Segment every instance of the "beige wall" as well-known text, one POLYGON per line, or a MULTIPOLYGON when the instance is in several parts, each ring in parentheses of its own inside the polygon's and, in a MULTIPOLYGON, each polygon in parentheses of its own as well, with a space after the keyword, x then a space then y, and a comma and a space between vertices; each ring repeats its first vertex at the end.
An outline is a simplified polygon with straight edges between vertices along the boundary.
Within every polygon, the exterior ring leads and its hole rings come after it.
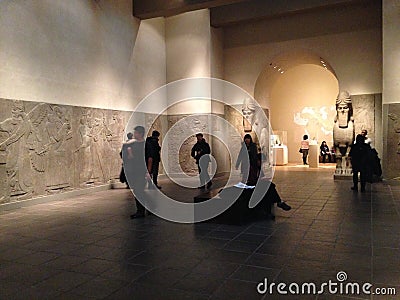
POLYGON ((400 77, 399 73, 400 67, 400 41, 399 37, 400 19, 400 1, 396 0, 383 0, 383 78, 383 104, 396 103, 400 103, 400 77))
MULTIPOLYGON (((197 77, 211 77, 211 71, 210 65, 211 57, 211 40, 209 11, 206 9, 186 13, 167 18, 165 22, 166 28, 166 51, 167 67, 166 78, 168 83, 181 79, 197 77)), ((181 114, 204 113, 209 113, 211 109, 211 103, 207 100, 196 99, 173 106, 167 112, 172 115, 181 114)), ((197 88, 204 90, 209 89, 209 85, 197 88)))
POLYGON ((332 132, 335 100, 338 93, 338 84, 336 78, 329 72, 321 67, 313 65, 300 65, 287 71, 278 78, 272 87, 270 103, 270 120, 273 130, 287 131, 289 158, 289 162, 301 162, 301 157, 298 151, 303 134, 309 134, 310 138, 316 138, 320 144, 325 139, 330 147, 333 143, 332 132), (307 121, 307 124, 301 125, 302 121, 307 121), (325 130, 320 130, 322 126, 325 130))
POLYGON ((0 2, 0 65, 0 97, 4 98, 37 101, 112 109, 132 110, 140 99, 157 87, 165 83, 165 49, 164 24, 162 19, 140 22, 132 16, 132 0, 110 0, 94 1, 72 0, 13 1, 6 0, 0 2))
POLYGON ((368 30, 327 35, 301 39, 230 48, 225 48, 225 79, 234 83, 245 89, 248 93, 253 94, 255 83, 259 75, 269 64, 275 57, 287 52, 302 49, 311 51, 319 55, 327 61, 332 67, 336 73, 339 83, 340 89, 348 90, 352 94, 359 94, 380 93, 382 90, 382 66, 381 33, 380 29, 372 29, 368 30))

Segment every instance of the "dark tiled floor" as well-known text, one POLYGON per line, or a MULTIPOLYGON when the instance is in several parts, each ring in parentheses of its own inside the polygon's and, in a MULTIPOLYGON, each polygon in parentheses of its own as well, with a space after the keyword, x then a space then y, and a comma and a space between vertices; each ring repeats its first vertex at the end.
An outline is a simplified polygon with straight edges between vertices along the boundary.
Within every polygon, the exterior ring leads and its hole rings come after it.
MULTIPOLYGON (((260 281, 293 283, 337 281, 336 276, 339 271, 345 271, 348 276, 347 282, 371 282, 376 287, 395 287, 400 294, 400 186, 395 182, 369 185, 366 194, 350 192, 350 182, 332 180, 332 169, 313 171, 302 169, 279 168, 274 179, 281 197, 294 207, 289 213, 276 209, 276 221, 259 220, 243 225, 225 225, 210 222, 192 225, 171 223, 152 216, 139 220, 130 220, 129 215, 135 211, 130 190, 118 189, 70 199, 22 208, 0 214, 0 281, 0 299, 264 299, 349 299, 396 299, 400 296, 336 295, 277 295, 258 295, 256 288, 260 281)), ((191 201, 197 189, 185 193, 165 181, 163 191, 171 195, 186 196, 181 200, 191 201)))

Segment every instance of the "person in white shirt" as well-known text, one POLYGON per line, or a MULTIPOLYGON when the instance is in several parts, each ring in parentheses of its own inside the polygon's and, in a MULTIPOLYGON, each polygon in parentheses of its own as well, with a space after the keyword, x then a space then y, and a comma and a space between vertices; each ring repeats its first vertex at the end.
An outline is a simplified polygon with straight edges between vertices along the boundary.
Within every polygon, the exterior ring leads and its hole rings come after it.
POLYGON ((364 136, 365 140, 365 143, 370 145, 372 149, 373 148, 374 148, 372 144, 372 138, 371 140, 368 136, 368 131, 365 129, 364 128, 361 132, 361 135, 364 136))
POLYGON ((303 138, 303 140, 301 142, 301 152, 303 156, 303 163, 304 165, 308 165, 307 160, 307 158, 309 150, 309 146, 308 135, 304 135, 303 138))

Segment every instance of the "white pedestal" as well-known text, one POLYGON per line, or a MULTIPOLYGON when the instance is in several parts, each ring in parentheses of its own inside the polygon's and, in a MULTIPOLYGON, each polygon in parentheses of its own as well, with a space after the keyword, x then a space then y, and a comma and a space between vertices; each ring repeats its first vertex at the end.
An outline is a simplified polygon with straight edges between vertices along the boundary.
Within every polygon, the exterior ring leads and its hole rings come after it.
POLYGON ((274 146, 273 149, 274 164, 279 166, 280 165, 284 165, 288 164, 288 151, 287 146, 274 146))
POLYGON ((309 145, 309 149, 308 162, 310 168, 318 168, 319 166, 319 146, 317 145, 309 145))

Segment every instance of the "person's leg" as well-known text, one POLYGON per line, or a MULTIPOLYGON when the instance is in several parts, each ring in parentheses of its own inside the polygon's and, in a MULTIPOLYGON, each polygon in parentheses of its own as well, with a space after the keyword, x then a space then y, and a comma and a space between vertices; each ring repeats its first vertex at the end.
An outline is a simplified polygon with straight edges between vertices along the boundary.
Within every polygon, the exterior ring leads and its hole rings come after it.
POLYGON ((358 170, 354 169, 353 170, 353 187, 351 189, 355 191, 359 190, 358 189, 358 170))
POLYGON ((155 162, 153 165, 152 174, 152 178, 153 182, 156 187, 160 187, 158 185, 158 180, 159 166, 159 162, 155 162))
POLYGON ((144 189, 146 182, 144 175, 143 176, 139 176, 135 179, 133 189, 136 205, 137 210, 135 214, 131 215, 131 218, 140 218, 145 216, 145 208, 142 203, 145 202, 145 196, 144 189))
POLYGON ((361 192, 365 192, 366 182, 367 176, 367 172, 365 170, 361 170, 360 173, 360 180, 361 192))
POLYGON ((208 173, 208 169, 209 163, 207 162, 204 168, 204 173, 205 179, 204 183, 207 183, 207 188, 210 188, 212 184, 212 182, 208 173))
POLYGON ((199 174, 200 184, 199 188, 203 188, 205 187, 204 178, 201 167, 200 166, 200 162, 198 165, 198 170, 199 174))
POLYGON ((272 182, 270 182, 268 186, 268 190, 263 199, 264 205, 263 203, 264 208, 267 213, 271 213, 271 208, 276 202, 278 207, 286 211, 290 210, 291 208, 289 205, 282 201, 276 189, 276 185, 272 182))

